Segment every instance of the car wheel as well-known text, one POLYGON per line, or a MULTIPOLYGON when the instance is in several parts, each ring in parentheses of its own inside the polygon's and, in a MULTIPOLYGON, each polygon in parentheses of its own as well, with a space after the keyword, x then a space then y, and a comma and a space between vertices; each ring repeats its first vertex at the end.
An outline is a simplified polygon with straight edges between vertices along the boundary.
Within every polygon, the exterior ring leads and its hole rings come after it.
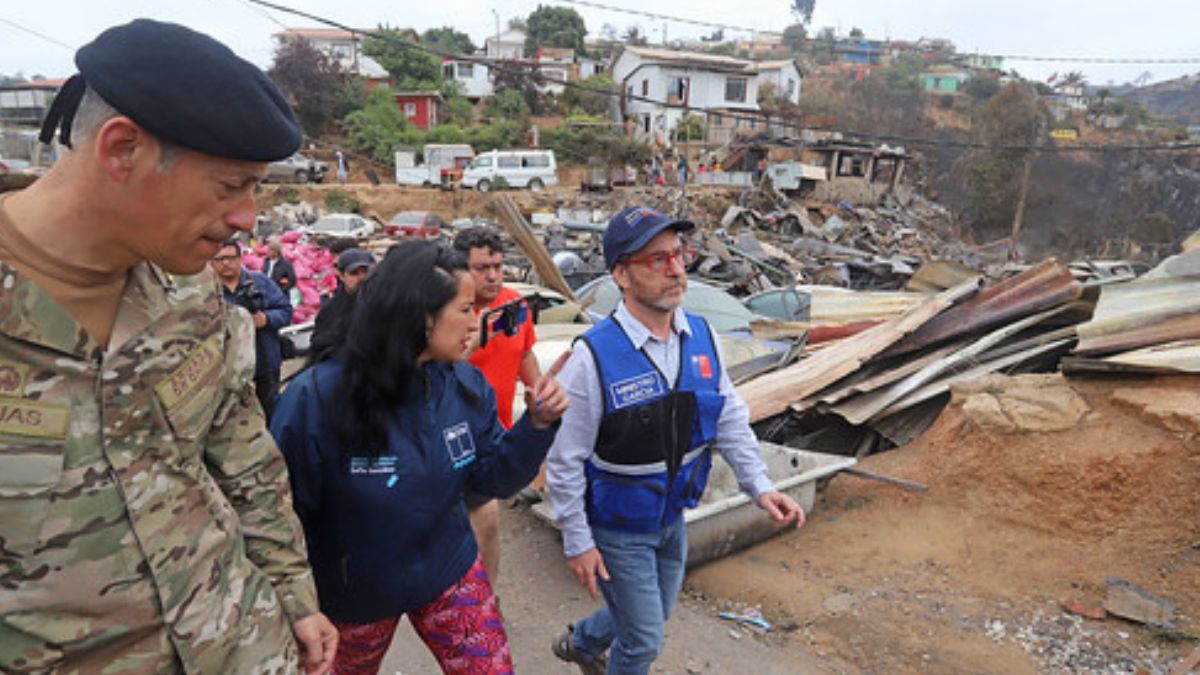
POLYGON ((434 186, 433 185, 429 180, 425 180, 422 184, 423 189, 424 188, 431 188, 434 186))
POLYGON ((544 185, 541 179, 534 178, 528 182, 528 188, 533 191, 539 191, 543 189, 544 185))
POLYGON ((308 183, 309 175, 307 171, 302 170, 295 173, 295 179, 297 183, 308 183))
POLYGON ((491 189, 491 182, 485 179, 478 182, 476 188, 480 192, 489 192, 491 189))

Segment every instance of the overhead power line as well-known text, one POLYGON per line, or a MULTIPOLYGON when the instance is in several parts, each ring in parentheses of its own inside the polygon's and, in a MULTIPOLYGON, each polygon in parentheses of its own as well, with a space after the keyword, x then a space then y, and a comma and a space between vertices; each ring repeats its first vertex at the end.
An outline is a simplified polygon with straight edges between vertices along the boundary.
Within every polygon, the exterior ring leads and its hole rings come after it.
MULTIPOLYGON (((854 140, 963 149, 985 149, 1006 151, 1067 152, 1200 151, 1200 143, 1165 143, 1134 145, 993 145, 971 142, 907 136, 880 134, 842 129, 837 132, 854 140)), ((528 70, 513 67, 502 61, 446 52, 381 32, 350 27, 330 19, 265 0, 245 0, 259 5, 307 19, 354 34, 372 37, 442 58, 482 64, 494 71, 523 77, 531 75, 528 70)), ((621 92, 619 82, 616 89, 594 87, 547 75, 538 74, 547 82, 594 94, 653 104, 661 107, 705 114, 708 110, 651 97, 621 92)), ((800 125, 797 119, 776 115, 766 115, 747 110, 743 116, 725 109, 718 113, 727 117, 739 117, 798 129, 800 125)))
POLYGON ((62 42, 56 39, 34 30, 16 23, 6 18, 0 17, 0 22, 18 30, 34 36, 52 44, 65 48, 73 52, 76 48, 73 46, 62 42))
POLYGON ((679 23, 704 27, 762 34, 783 35, 781 31, 765 30, 728 24, 709 22, 621 7, 614 6, 588 0, 555 0, 560 2, 623 13, 659 20, 665 20, 679 23))
MULTIPOLYGON (((1003 59, 1016 61, 1057 62, 1103 64, 1166 65, 1183 65, 1200 64, 1200 57, 1098 57, 1076 56, 1052 56, 989 54, 1003 59)), ((616 6, 588 0, 553 0, 563 3, 600 9, 637 16, 702 27, 770 35, 783 35, 781 31, 766 30, 724 23, 704 21, 682 17, 649 12, 631 8, 616 6)))

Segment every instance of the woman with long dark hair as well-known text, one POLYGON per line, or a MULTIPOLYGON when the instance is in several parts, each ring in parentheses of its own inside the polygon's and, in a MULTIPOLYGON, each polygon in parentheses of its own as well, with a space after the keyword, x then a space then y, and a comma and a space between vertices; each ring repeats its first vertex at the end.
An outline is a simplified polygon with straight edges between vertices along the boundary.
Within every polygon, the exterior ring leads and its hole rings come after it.
POLYGON ((511 656, 497 604, 479 556, 462 498, 464 486, 485 495, 509 496, 531 481, 550 445, 568 398, 550 372, 534 386, 528 413, 507 433, 497 420, 495 394, 479 370, 462 360, 479 328, 473 309, 475 288, 462 255, 425 241, 397 245, 360 285, 344 344, 334 358, 318 364, 294 379, 282 395, 271 429, 288 462, 297 511, 303 523, 322 608, 338 627, 341 639, 333 673, 377 673, 400 617, 406 615, 446 673, 493 674, 512 672, 511 656))

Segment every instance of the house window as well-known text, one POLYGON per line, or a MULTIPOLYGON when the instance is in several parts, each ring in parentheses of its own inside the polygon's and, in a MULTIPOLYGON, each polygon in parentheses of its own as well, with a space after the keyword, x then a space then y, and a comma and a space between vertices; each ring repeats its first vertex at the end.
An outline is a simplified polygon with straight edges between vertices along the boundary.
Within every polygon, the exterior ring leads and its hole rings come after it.
POLYGON ((711 113, 711 124, 714 126, 721 126, 723 123, 723 118, 721 114, 717 113, 711 113))
POLYGON ((642 79, 641 94, 643 96, 649 96, 649 84, 648 79, 642 79))
POLYGON ((730 77, 726 79, 725 94, 725 101, 730 102, 745 102, 747 93, 747 79, 730 77))
POLYGON ((443 79, 454 79, 455 76, 454 71, 454 63, 444 63, 443 66, 443 79))
POLYGON ((472 79, 474 76, 474 64, 466 63, 459 63, 457 66, 457 77, 461 79, 472 79))
POLYGON ((687 103, 689 79, 677 76, 668 77, 667 96, 667 101, 672 104, 687 103))
POLYGON ((786 94, 789 99, 795 96, 796 87, 796 83, 794 79, 788 77, 787 83, 786 90, 786 94))
POLYGON ((649 134, 651 130, 651 116, 648 114, 643 114, 643 127, 644 133, 649 134))
POLYGON ((404 104, 404 112, 407 117, 415 117, 417 114, 417 107, 416 103, 409 102, 404 104))

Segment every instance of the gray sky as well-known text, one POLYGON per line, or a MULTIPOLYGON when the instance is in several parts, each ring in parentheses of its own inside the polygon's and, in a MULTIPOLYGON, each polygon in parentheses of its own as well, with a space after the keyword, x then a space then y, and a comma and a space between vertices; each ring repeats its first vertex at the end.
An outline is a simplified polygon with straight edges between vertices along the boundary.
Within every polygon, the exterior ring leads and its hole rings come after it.
MULTIPOLYGON (((829 25, 845 33, 858 26, 870 37, 914 40, 922 36, 950 38, 960 51, 1013 55, 1125 58, 1200 58, 1200 3, 1195 0, 1141 0, 1137 2, 1058 0, 923 0, 909 3, 888 0, 817 0, 811 33, 829 25)), ((0 73, 62 77, 73 73, 72 50, 22 31, 5 22, 11 22, 76 48, 107 27, 141 17, 178 22, 216 37, 247 59, 266 67, 272 56, 271 34, 286 27, 315 26, 314 22, 253 6, 244 0, 70 0, 63 2, 2 0, 0 12, 0 73)), ((479 44, 495 31, 494 9, 504 25, 509 18, 527 16, 539 3, 535 0, 444 0, 429 3, 374 0, 281 0, 283 4, 353 26, 371 27, 381 23, 424 29, 448 24, 466 32, 479 44)), ((777 32, 792 22, 788 0, 756 1, 745 4, 723 0, 692 0, 686 3, 642 0, 596 0, 609 5, 777 32)), ((1093 84, 1130 82, 1146 71, 1157 81, 1200 72, 1200 64, 1178 65, 1152 64, 1126 65, 1009 61, 1007 65, 1025 76, 1044 80, 1053 72, 1082 71, 1093 84)), ((606 10, 577 6, 593 36, 608 22, 621 30, 637 23, 652 41, 662 39, 663 22, 606 10)), ((696 37, 712 30, 666 21, 667 37, 696 37)))

